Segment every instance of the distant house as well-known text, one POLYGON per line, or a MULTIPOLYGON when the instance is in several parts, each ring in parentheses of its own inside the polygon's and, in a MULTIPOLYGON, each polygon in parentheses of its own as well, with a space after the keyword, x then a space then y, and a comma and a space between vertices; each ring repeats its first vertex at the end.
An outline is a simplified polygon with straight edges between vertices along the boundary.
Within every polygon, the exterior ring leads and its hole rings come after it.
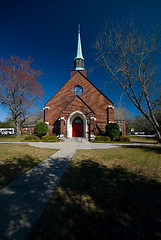
POLYGON ((114 119, 117 124, 118 124, 120 131, 121 133, 122 131, 122 135, 126 135, 126 125, 125 116, 122 109, 120 108, 115 108, 114 111, 114 119))
POLYGON ((33 133, 35 125, 40 122, 43 122, 43 116, 39 115, 29 115, 24 122, 22 128, 22 133, 33 133))

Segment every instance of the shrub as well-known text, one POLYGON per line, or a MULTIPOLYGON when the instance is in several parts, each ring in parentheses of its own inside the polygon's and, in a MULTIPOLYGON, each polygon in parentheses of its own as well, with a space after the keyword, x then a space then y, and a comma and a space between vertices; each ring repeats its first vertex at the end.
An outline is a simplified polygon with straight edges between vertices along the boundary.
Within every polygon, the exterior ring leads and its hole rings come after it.
POLYGON ((34 129, 34 133, 39 137, 41 138, 42 136, 46 135, 46 134, 48 131, 48 125, 44 122, 41 122, 37 123, 34 129))
POLYGON ((46 135, 44 136, 40 139, 44 142, 58 142, 59 141, 56 135, 46 135))
POLYGON ((95 140, 94 141, 94 142, 101 143, 109 143, 110 141, 110 137, 106 136, 96 136, 95 140))
POLYGON ((130 138, 126 136, 120 136, 118 139, 119 142, 130 142, 130 138))
POLYGON ((117 139, 118 138, 120 134, 119 127, 116 123, 108 123, 106 126, 106 135, 110 137, 111 141, 117 139))
POLYGON ((34 141, 32 142, 39 141, 40 141, 39 137, 38 137, 34 135, 29 135, 25 137, 24 140, 29 141, 34 141))

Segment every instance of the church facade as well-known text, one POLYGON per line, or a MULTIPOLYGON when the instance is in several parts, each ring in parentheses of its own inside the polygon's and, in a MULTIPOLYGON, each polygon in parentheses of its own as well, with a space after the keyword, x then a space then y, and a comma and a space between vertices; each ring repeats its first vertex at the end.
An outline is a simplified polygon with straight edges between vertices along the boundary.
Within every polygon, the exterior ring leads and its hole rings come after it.
POLYGON ((71 74, 70 78, 54 96, 45 104, 44 113, 44 120, 48 125, 49 130, 49 134, 55 133, 61 138, 83 137, 90 140, 94 138, 97 134, 101 134, 105 133, 106 124, 110 122, 114 122, 114 110, 113 103, 98 89, 87 79, 87 71, 84 67, 84 59, 82 53, 81 41, 80 34, 80 28, 78 31, 78 37, 77 54, 74 60, 74 69, 69 73, 71 74))

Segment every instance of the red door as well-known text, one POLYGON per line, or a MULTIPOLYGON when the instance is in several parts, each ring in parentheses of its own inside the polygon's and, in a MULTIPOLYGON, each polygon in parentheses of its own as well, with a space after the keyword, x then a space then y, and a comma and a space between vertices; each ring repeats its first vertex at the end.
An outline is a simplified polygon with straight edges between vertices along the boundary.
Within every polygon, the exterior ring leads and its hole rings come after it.
POLYGON ((72 137, 83 137, 84 136, 83 132, 84 133, 83 121, 82 120, 80 117, 76 117, 73 121, 72 126, 72 137))

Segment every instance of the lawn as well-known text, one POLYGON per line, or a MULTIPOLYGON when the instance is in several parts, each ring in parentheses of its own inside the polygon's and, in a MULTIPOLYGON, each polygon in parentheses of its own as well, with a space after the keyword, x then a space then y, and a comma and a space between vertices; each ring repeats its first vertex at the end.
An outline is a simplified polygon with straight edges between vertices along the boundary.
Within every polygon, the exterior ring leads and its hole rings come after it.
POLYGON ((78 150, 74 156, 68 168, 64 174, 60 182, 51 199, 48 203, 34 230, 30 235, 29 240, 49 240, 53 239, 60 240, 83 240, 87 239, 98 240, 104 240, 108 239, 113 240, 153 240, 157 240, 161 239, 161 148, 144 146, 136 147, 126 146, 112 149, 96 150, 78 150))
POLYGON ((58 150, 48 149, 43 149, 29 146, 26 144, 17 144, 11 143, 13 144, 0 144, 0 189, 2 188, 10 182, 15 179, 21 175, 25 172, 29 170, 39 163, 47 158, 56 152, 58 150))
POLYGON ((130 142, 135 143, 146 143, 150 144, 157 143, 157 140, 152 137, 141 137, 130 135, 132 136, 127 136, 130 138, 130 142))
MULTIPOLYGON (((22 134, 20 137, 16 137, 16 135, 0 135, 0 142, 17 142, 26 141, 24 140, 27 135, 28 137, 28 134, 22 134)), ((144 144, 148 143, 150 144, 157 143, 157 140, 153 138, 145 137, 141 137, 130 135, 130 136, 128 135, 126 136, 130 138, 130 142, 135 143, 146 143, 144 144)))
POLYGON ((21 136, 20 137, 16 137, 16 135, 0 135, 0 142, 22 142, 20 141, 24 140, 25 137, 29 135, 27 134, 21 134, 21 136))

